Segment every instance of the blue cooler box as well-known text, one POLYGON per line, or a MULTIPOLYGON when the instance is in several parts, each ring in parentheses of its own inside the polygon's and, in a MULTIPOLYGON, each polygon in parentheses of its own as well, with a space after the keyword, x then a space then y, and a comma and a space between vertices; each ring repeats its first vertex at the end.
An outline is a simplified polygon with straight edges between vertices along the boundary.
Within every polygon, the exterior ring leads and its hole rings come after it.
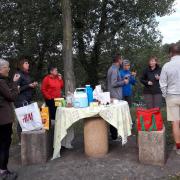
POLYGON ((86 88, 77 88, 74 93, 73 104, 74 107, 77 108, 81 108, 88 107, 88 99, 86 91, 86 88))

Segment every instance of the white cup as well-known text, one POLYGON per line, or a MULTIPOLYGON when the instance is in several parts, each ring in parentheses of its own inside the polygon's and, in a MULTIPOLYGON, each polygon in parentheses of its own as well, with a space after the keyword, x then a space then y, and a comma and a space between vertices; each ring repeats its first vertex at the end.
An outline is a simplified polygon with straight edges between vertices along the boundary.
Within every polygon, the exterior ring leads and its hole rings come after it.
POLYGON ((113 99, 113 104, 118 104, 120 101, 117 99, 113 99))

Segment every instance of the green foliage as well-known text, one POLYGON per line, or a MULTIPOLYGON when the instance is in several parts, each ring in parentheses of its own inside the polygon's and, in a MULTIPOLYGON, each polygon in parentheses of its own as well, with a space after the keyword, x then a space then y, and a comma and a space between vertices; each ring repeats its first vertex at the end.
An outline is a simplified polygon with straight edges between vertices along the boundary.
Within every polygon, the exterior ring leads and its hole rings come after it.
MULTIPOLYGON (((106 73, 107 69, 111 63, 112 58, 116 53, 120 53, 126 58, 130 59, 134 67, 141 73, 143 67, 147 62, 149 55, 155 55, 159 57, 161 63, 164 63, 164 59, 167 59, 164 49, 166 47, 161 47, 161 36, 157 29, 156 16, 163 16, 172 13, 174 0, 150 0, 152 1, 139 0, 71 0, 72 5, 73 35, 73 48, 75 72, 77 83, 82 85, 89 81, 93 86, 106 78, 106 73)), ((46 72, 48 64, 56 64, 63 72, 62 51, 62 13, 60 0, 1 0, 0 5, 0 23, 2 28, 0 30, 0 56, 10 59, 14 59, 13 64, 22 54, 28 55, 31 60, 33 74, 36 79, 41 79, 46 72)))
POLYGON ((2 29, 0 35, 0 45, 1 43, 0 51, 0 55, 9 58, 14 58, 18 59, 22 55, 26 55, 30 57, 34 72, 35 77, 40 77, 45 73, 43 71, 48 62, 51 63, 56 59, 56 60, 60 58, 61 53, 58 48, 61 44, 62 38, 61 13, 59 5, 59 1, 53 0, 43 0, 45 1, 37 0, 32 0, 28 1, 22 0, 2 0, 0 4, 1 11, 0 12, 2 29))
POLYGON ((107 65, 111 64, 111 60, 115 53, 119 52, 126 58, 130 59, 135 66, 139 67, 139 64, 145 65, 150 55, 160 55, 161 37, 160 33, 157 30, 156 16, 163 16, 171 13, 174 0, 166 1, 148 1, 138 0, 134 1, 118 0, 112 0, 94 1, 90 0, 82 1, 72 0, 73 21, 74 25, 74 35, 75 49, 78 55, 79 60, 88 75, 88 79, 93 85, 95 79, 100 79, 104 78, 107 70, 107 65))

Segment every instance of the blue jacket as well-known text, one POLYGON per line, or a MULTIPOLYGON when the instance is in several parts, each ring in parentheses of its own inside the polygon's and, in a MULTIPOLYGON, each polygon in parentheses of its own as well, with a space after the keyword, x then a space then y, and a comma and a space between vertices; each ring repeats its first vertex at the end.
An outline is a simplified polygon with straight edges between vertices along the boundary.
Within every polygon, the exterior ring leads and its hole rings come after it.
POLYGON ((135 77, 130 74, 132 73, 128 70, 120 70, 119 73, 120 76, 123 80, 126 76, 127 77, 129 78, 129 82, 130 83, 123 85, 123 96, 131 96, 132 94, 132 85, 135 85, 136 81, 135 77))

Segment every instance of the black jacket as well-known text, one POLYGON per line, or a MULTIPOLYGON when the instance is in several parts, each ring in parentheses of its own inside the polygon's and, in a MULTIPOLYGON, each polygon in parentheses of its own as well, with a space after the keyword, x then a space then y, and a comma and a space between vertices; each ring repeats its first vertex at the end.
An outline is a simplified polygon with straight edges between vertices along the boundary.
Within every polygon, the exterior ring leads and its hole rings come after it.
POLYGON ((33 83, 32 82, 32 81, 28 72, 19 71, 18 74, 20 74, 20 77, 17 83, 18 85, 19 87, 20 85, 20 90, 19 88, 20 93, 17 98, 14 104, 15 104, 16 107, 20 107, 24 105, 22 104, 30 103, 32 100, 33 88, 29 87, 29 84, 33 83))
POLYGON ((140 80, 141 82, 144 86, 144 94, 161 94, 160 86, 159 84, 159 80, 156 80, 155 76, 156 74, 160 75, 161 71, 161 68, 159 66, 155 66, 157 67, 153 70, 149 67, 144 70, 142 76, 140 80), (154 82, 153 83, 153 85, 149 86, 151 85, 148 85, 148 81, 154 82))

